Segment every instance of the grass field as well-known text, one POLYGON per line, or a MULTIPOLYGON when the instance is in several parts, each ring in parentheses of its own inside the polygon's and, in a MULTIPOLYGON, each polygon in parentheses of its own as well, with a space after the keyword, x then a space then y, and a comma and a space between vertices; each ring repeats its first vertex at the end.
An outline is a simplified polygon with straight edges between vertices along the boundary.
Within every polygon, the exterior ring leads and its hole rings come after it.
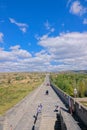
POLYGON ((4 114, 6 111, 17 103, 32 91, 36 88, 44 81, 44 76, 46 75, 39 73, 0 73, 0 115, 4 114))

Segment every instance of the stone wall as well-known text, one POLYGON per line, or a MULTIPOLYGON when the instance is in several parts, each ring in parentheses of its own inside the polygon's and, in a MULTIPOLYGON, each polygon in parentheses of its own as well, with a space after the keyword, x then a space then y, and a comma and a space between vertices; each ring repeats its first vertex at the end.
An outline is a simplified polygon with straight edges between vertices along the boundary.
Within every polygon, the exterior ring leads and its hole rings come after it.
POLYGON ((73 98, 69 96, 69 95, 65 93, 60 89, 56 87, 52 84, 51 85, 54 90, 65 104, 66 105, 69 107, 69 97, 71 99, 72 105, 72 111, 75 112, 76 115, 81 119, 83 123, 87 126, 87 108, 85 107, 73 98))

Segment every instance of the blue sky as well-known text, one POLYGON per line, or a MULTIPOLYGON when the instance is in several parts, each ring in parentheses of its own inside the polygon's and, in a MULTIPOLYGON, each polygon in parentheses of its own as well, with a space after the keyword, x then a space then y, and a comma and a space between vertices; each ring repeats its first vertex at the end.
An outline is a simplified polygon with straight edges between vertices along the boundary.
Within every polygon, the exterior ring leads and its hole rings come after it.
POLYGON ((43 71, 53 72, 71 70, 82 70, 86 69, 87 71, 87 0, 13 0, 15 1, 9 0, 0 0, 0 72, 13 72, 22 71, 20 72, 27 71, 43 71))

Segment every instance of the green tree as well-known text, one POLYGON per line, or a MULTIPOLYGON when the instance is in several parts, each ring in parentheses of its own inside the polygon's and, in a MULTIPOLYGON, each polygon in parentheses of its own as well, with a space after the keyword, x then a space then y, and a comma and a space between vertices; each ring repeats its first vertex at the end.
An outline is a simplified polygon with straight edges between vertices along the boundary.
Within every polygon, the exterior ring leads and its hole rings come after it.
POLYGON ((80 81, 79 86, 79 88, 78 93, 79 97, 84 97, 86 88, 85 89, 85 85, 84 81, 80 81))

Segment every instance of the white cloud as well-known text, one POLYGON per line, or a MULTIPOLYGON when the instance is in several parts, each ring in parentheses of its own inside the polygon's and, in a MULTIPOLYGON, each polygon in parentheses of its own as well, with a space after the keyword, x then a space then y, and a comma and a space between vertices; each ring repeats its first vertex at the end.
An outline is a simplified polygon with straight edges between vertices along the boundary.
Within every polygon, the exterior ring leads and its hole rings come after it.
POLYGON ((83 24, 87 24, 87 20, 86 17, 83 21, 83 24))
POLYGON ((44 25, 48 31, 50 29, 50 25, 48 21, 48 19, 44 24, 44 25))
POLYGON ((53 32, 56 30, 53 28, 51 28, 50 31, 53 32))
POLYGON ((80 16, 81 16, 87 12, 87 8, 83 7, 79 1, 78 0, 74 2, 73 2, 70 9, 70 13, 80 16))
POLYGON ((46 34, 41 37, 39 37, 39 40, 44 40, 48 38, 48 34, 46 34))
POLYGON ((35 34, 35 39, 39 40, 40 38, 41 37, 37 34, 35 34))
MULTIPOLYGON (((46 71, 47 67, 49 63, 50 62, 46 61, 47 56, 46 54, 44 55, 36 54, 36 56, 34 57, 28 57, 30 56, 23 57, 23 51, 27 53, 30 53, 25 51, 27 50, 23 50, 21 53, 22 54, 22 58, 20 58, 20 54, 19 55, 17 51, 15 54, 13 51, 9 52, 4 51, 0 52, 1 53, 0 56, 0 62, 1 60, 0 65, 0 70, 1 72, 10 71, 23 71, 21 72, 26 71, 46 71)), ((20 51, 19 52, 20 53, 20 51)))
POLYGON ((20 30, 25 33, 26 33, 27 30, 26 27, 21 27, 20 30))
POLYGON ((48 29, 49 33, 56 31, 55 30, 50 24, 48 21, 48 19, 44 24, 44 25, 47 31, 48 29))
POLYGON ((25 50, 19 48, 21 47, 18 45, 16 46, 14 46, 10 47, 11 51, 7 51, 1 50, 0 53, 0 60, 2 61, 6 61, 4 60, 9 61, 11 60, 12 61, 17 61, 21 59, 23 60, 25 58, 30 58, 31 56, 31 54, 25 50))
POLYGON ((10 22, 14 24, 19 27, 20 30, 25 33, 27 31, 28 25, 24 23, 20 23, 13 19, 14 18, 9 18, 10 22))
POLYGON ((15 45, 17 46, 12 46, 9 48, 13 51, 11 51, 13 55, 17 57, 22 59, 31 57, 31 54, 27 51, 20 48, 20 45, 15 45))
POLYGON ((43 36, 40 38, 39 45, 44 46, 42 47, 50 48, 50 50, 52 46, 53 48, 51 49, 55 48, 55 50, 57 46, 58 47, 57 50, 58 48, 60 49, 63 48, 61 49, 65 48, 63 49, 67 48, 66 49, 70 47, 71 45, 71 47, 75 47, 78 46, 78 48, 81 43, 81 46, 80 47, 86 44, 87 43, 86 39, 87 41, 87 32, 81 33, 77 32, 73 32, 71 33, 64 33, 59 36, 53 37, 43 36))
POLYGON ((0 72, 11 71, 26 71, 26 68, 28 71, 28 67, 31 67, 31 63, 29 66, 28 63, 28 62, 27 63, 27 65, 25 61, 26 61, 31 61, 29 60, 33 57, 32 56, 28 51, 21 49, 19 45, 16 46, 10 47, 11 51, 7 51, 3 50, 0 51, 0 72))
POLYGON ((11 46, 10 49, 12 50, 16 50, 20 49, 20 45, 15 45, 17 46, 11 46))
POLYGON ((0 50, 0 71, 38 71, 55 71, 70 70, 74 70, 87 69, 87 32, 79 33, 80 32, 75 32, 69 33, 69 32, 67 33, 62 33, 59 35, 55 37, 49 37, 48 35, 44 35, 40 38, 38 40, 38 44, 44 48, 41 51, 37 53, 34 53, 33 57, 27 50, 21 49, 20 45, 12 46, 10 47, 10 51, 0 50))
POLYGON ((86 68, 87 70, 87 67, 85 66, 87 63, 86 59, 87 57, 87 32, 82 33, 74 32, 72 33, 68 33, 64 34, 64 33, 59 36, 55 37, 47 37, 43 38, 43 36, 41 37, 39 42, 37 43, 42 46, 47 50, 50 55, 50 60, 54 62, 53 68, 56 64, 56 66, 62 69, 68 69, 66 70, 73 69, 78 69, 78 67, 81 69, 86 68), (64 68, 62 68, 58 66, 62 66, 64 68))
POLYGON ((4 35, 1 31, 0 33, 0 43, 3 43, 3 39, 4 35))

